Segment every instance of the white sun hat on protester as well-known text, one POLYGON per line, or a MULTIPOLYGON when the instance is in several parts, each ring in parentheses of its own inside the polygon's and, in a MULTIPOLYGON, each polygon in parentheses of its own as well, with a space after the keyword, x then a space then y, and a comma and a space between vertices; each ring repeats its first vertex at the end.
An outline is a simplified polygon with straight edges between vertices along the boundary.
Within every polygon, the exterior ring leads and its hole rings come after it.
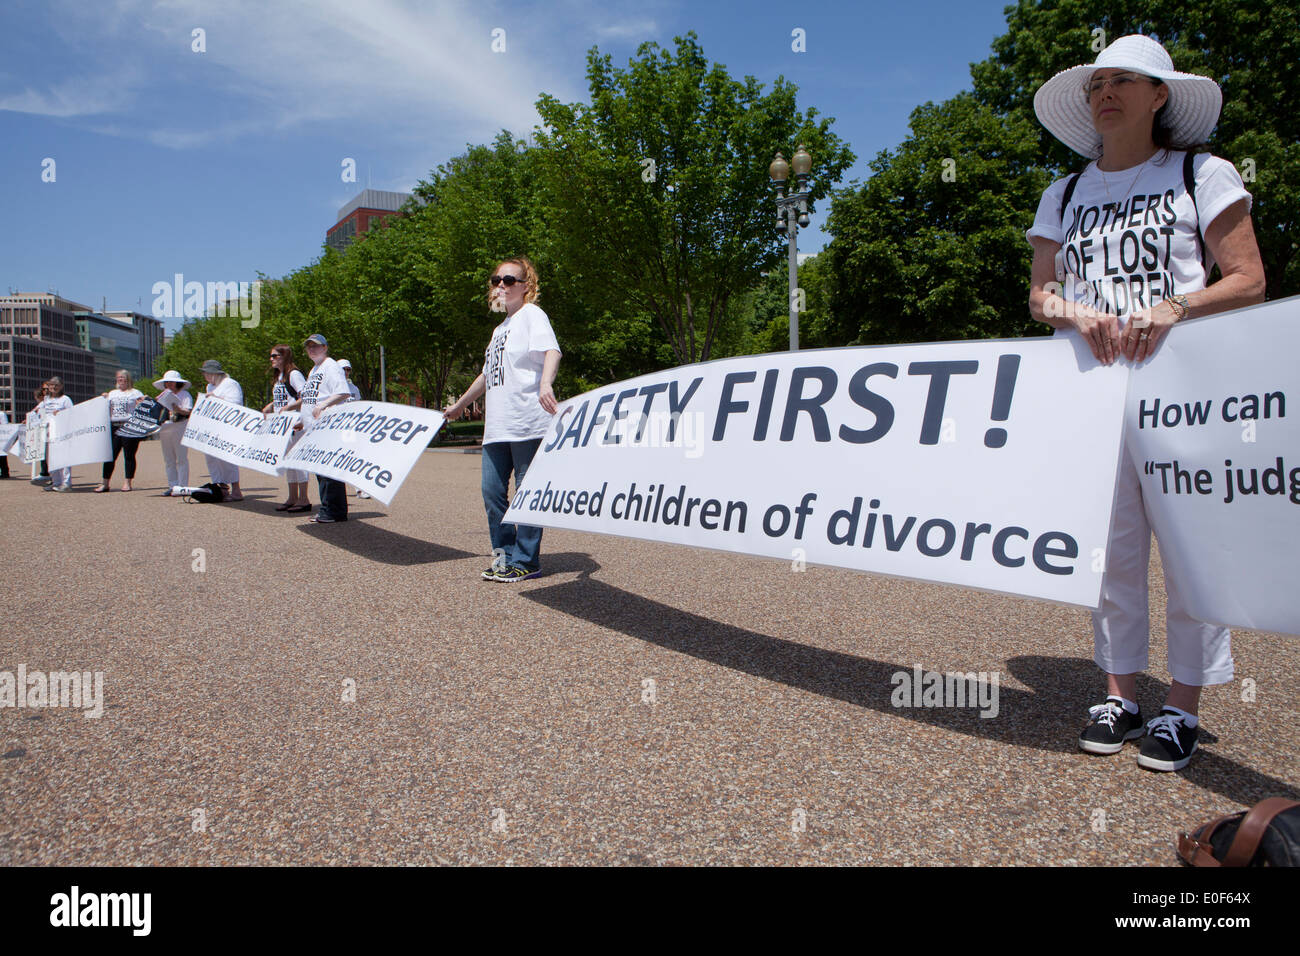
POLYGON ((1217 82, 1207 77, 1175 71, 1169 53, 1156 41, 1143 35, 1129 35, 1117 39, 1103 50, 1092 65, 1080 65, 1058 73, 1041 86, 1033 99, 1036 115, 1045 128, 1074 151, 1090 159, 1096 159, 1101 153, 1101 138, 1093 124, 1092 115, 1084 85, 1098 68, 1125 70, 1162 80, 1170 91, 1163 124, 1170 129, 1174 148, 1184 148, 1204 142, 1216 126, 1222 106, 1222 94, 1217 82))
POLYGON ((191 383, 180 376, 178 372, 174 370, 168 370, 161 379, 153 383, 155 388, 162 389, 165 383, 170 382, 176 382, 181 384, 186 388, 190 387, 191 383))

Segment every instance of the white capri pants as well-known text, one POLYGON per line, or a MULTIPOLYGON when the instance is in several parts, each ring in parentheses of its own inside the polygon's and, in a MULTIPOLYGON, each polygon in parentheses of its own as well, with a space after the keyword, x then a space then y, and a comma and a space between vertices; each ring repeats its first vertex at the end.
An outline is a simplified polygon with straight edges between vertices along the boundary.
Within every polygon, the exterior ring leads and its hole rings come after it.
POLYGON ((186 422, 168 422, 162 426, 159 432, 159 438, 164 460, 168 487, 189 486, 189 473, 188 448, 181 444, 186 426, 186 422))
MULTIPOLYGON (((1148 591, 1151 526, 1145 508, 1137 469, 1125 445, 1119 474, 1100 609, 1092 613, 1096 664, 1109 674, 1133 674, 1147 669, 1150 637, 1148 591)), ((1194 687, 1230 682, 1234 675, 1229 629, 1194 620, 1186 608, 1182 589, 1164 562, 1164 575, 1167 597, 1167 636, 1169 672, 1176 681, 1194 687)))
POLYGON ((241 481, 238 466, 212 456, 204 455, 211 481, 217 484, 233 484, 241 481))

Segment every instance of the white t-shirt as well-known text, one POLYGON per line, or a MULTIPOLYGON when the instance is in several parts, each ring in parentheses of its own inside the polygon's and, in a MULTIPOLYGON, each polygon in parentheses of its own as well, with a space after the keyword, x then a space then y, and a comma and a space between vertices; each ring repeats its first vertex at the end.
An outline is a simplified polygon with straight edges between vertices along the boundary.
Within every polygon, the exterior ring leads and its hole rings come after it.
POLYGON ((302 394, 301 414, 304 430, 310 430, 316 421, 311 412, 317 404, 325 401, 338 394, 350 395, 344 372, 334 359, 327 357, 318 366, 314 367, 307 379, 302 394))
POLYGON ((349 400, 353 401, 357 401, 361 399, 361 394, 358 387, 349 378, 347 382, 351 397, 349 400))
POLYGON ((228 375, 215 387, 208 385, 206 393, 218 398, 237 405, 243 405, 243 396, 242 389, 239 383, 228 375))
POLYGON ((546 313, 535 304, 527 303, 495 329, 485 353, 483 372, 486 385, 484 443, 528 440, 543 437, 553 417, 539 403, 540 384, 546 351, 559 351, 558 343, 546 313))
MULTIPOLYGON (((286 405, 295 400, 284 383, 284 378, 282 373, 273 386, 273 412, 277 413, 286 405)), ((289 376, 289 383, 301 398, 306 387, 306 379, 301 371, 295 368, 289 376)))
POLYGON ((64 395, 56 398, 48 397, 42 400, 39 406, 42 419, 46 421, 52 420, 55 412, 73 408, 73 403, 68 395, 64 395))
POLYGON ((138 399, 142 399, 145 395, 137 389, 121 390, 115 388, 106 395, 109 403, 109 411, 110 421, 114 423, 125 421, 129 419, 138 399))
POLYGON ((1061 297, 1122 317, 1153 306, 1172 296, 1203 290, 1208 273, 1202 265, 1196 227, 1202 234, 1219 214, 1243 198, 1249 205, 1251 198, 1232 163, 1203 153, 1194 158, 1195 204, 1187 193, 1183 180, 1184 151, 1158 152, 1139 168, 1103 173, 1091 162, 1080 176, 1063 218, 1059 208, 1070 177, 1057 180, 1044 192, 1027 238, 1041 237, 1063 245, 1057 259, 1056 277, 1062 284, 1061 297))

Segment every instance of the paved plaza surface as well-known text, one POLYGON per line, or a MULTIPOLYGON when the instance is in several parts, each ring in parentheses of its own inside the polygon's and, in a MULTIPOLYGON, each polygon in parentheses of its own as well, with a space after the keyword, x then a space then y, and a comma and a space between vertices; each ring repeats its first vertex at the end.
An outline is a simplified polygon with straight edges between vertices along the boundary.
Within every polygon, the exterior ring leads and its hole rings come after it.
MULTIPOLYGON (((479 490, 478 454, 426 452, 390 507, 352 497, 349 523, 319 526, 275 511, 284 483, 244 470, 246 502, 213 506, 164 498, 160 447, 145 442, 134 493, 91 494, 98 466, 74 468, 74 494, 47 493, 23 480, 0 482, 5 594, 0 670, 103 672, 103 716, 90 720, 75 708, 0 708, 0 864, 1099 864, 1174 865, 1176 832, 1275 794, 1298 796, 1300 639, 1246 630, 1233 634, 1238 681, 1204 693, 1202 750, 1184 772, 1160 775, 1137 767, 1135 744, 1113 758, 1086 755, 1075 746, 1089 706, 1104 695, 1086 611, 949 587, 604 536, 547 530, 543 543, 544 577, 513 585, 480 582, 489 549, 479 490), (894 707, 895 674, 921 669, 998 675, 997 709, 894 707)), ((1142 710, 1156 714, 1168 681, 1162 635, 1153 643, 1151 675, 1139 682, 1142 710)), ((1163 636, 1163 585, 1153 563, 1153 622, 1163 636)))

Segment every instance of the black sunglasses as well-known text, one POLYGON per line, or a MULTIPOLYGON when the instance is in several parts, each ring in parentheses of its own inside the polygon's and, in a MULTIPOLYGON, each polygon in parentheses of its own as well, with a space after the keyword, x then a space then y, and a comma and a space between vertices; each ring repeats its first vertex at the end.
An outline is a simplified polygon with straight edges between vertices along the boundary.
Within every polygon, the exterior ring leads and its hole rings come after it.
POLYGON ((507 288, 511 287, 517 283, 526 283, 526 279, 521 278, 511 275, 494 275, 489 279, 491 287, 495 287, 500 284, 504 283, 507 288))

